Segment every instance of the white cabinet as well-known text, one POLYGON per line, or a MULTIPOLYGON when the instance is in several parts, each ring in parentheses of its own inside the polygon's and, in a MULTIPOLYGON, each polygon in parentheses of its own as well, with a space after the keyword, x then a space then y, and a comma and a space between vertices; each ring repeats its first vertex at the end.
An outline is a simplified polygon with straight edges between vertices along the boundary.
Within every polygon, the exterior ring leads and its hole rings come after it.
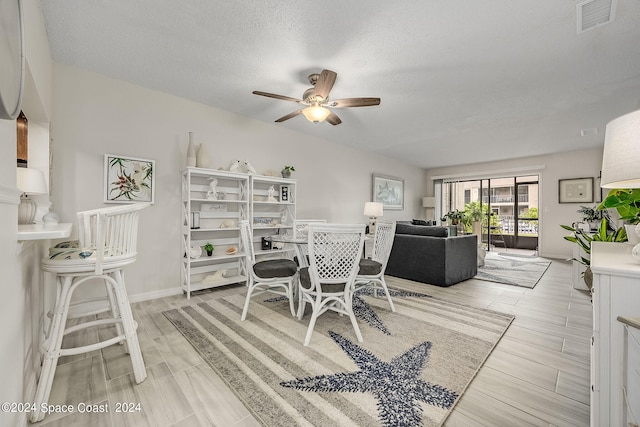
POLYGON ((629 317, 619 316, 618 321, 624 326, 624 337, 623 360, 622 366, 623 372, 622 383, 623 381, 623 412, 622 425, 630 427, 638 427, 640 420, 640 317, 629 317))
POLYGON ((182 171, 182 287, 189 299, 192 292, 203 289, 246 281, 246 269, 245 254, 239 251, 240 232, 238 224, 240 220, 248 219, 250 210, 249 175, 245 174, 189 167, 182 171), (214 247, 213 254, 209 257, 203 247, 210 242, 214 247))
POLYGON ((281 248, 262 249, 262 238, 276 234, 286 234, 293 235, 293 225, 296 218, 296 181, 292 179, 255 175, 251 175, 250 181, 251 203, 251 219, 256 257, 258 261, 267 257, 293 257, 293 249, 292 245, 285 245, 281 248))
MULTIPOLYGON (((629 370, 638 372, 640 366, 629 366, 625 371, 625 363, 634 358, 626 353, 631 342, 625 334, 625 325, 618 321, 618 317, 640 317, 640 265, 635 263, 631 256, 632 245, 623 243, 592 242, 591 255, 591 268, 594 274, 593 287, 593 330, 591 368, 591 426, 625 426, 624 415, 628 408, 625 404, 624 390, 629 370)), ((633 405, 638 406, 637 400, 633 405)))

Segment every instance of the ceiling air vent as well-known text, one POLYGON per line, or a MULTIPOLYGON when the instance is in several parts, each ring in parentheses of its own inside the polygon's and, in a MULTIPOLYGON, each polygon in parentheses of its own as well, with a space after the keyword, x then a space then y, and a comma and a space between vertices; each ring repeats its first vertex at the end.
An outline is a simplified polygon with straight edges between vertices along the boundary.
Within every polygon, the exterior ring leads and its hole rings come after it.
POLYGON ((615 11, 617 0, 587 0, 576 5, 577 17, 577 33, 579 34, 586 31, 609 23, 613 21, 615 16, 615 11))

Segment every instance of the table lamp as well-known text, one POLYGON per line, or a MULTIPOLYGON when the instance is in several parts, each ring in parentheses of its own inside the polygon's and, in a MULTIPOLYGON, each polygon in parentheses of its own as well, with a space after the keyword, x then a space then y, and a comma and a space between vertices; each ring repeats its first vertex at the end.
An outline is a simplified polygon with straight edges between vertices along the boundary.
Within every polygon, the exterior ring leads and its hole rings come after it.
MULTIPOLYGON (((606 127, 603 156, 601 180, 601 187, 608 189, 631 189, 640 188, 640 109, 617 118, 609 122, 606 127)), ((636 244, 632 250, 632 254, 635 261, 640 263, 640 244, 636 244)), ((640 231, 636 225, 635 231, 637 235, 640 231)))
POLYGON ((422 197, 422 205, 425 209, 425 217, 428 221, 432 219, 428 214, 430 209, 434 209, 436 206, 436 198, 432 196, 422 197))
POLYGON ((376 218, 383 216, 383 204, 378 202, 365 202, 363 214, 369 217, 370 221, 369 226, 369 233, 372 234, 375 232, 376 218))
POLYGON ((37 208, 36 204, 33 200, 28 198, 28 195, 40 195, 47 194, 47 189, 44 175, 42 171, 35 169, 18 167, 17 170, 17 186, 20 191, 22 191, 21 200, 18 210, 18 224, 33 224, 37 208))

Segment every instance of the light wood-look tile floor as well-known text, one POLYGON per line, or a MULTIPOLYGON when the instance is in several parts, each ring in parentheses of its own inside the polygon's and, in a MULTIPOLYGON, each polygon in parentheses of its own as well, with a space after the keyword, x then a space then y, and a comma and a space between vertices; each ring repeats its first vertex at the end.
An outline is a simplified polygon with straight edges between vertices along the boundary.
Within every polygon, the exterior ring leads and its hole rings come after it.
MULTIPOLYGON (((571 265, 555 260, 534 289, 516 287, 472 279, 448 288, 425 285, 424 292, 448 300, 514 314, 515 320, 459 401, 446 422, 446 426, 589 426, 589 348, 592 314, 589 296, 571 287, 571 265)), ((166 309, 244 291, 244 286, 231 286, 200 294, 189 301, 182 295, 132 304, 139 326, 138 333, 149 377, 139 385, 135 384, 130 363, 123 346, 114 346, 88 354, 69 357, 61 361, 55 378, 50 404, 93 404, 98 409, 108 407, 108 412, 64 415, 49 414, 39 425, 56 426, 154 426, 254 426, 259 425, 249 412, 177 330, 160 314, 166 309), (115 413, 116 405, 123 402, 140 403, 131 413, 115 413)), ((73 338, 85 342, 105 332, 92 330, 73 338)), ((389 277, 388 284, 401 280, 389 277)))

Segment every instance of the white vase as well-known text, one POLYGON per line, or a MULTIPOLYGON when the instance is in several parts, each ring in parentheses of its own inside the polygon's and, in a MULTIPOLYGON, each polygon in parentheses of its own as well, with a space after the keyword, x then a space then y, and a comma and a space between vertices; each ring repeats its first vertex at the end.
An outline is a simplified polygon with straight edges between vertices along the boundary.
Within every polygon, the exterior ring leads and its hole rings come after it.
POLYGON ((640 237, 636 232, 636 225, 634 224, 624 224, 627 235, 628 241, 631 244, 636 245, 640 243, 640 237))
POLYGON ((203 145, 205 144, 200 144, 197 154, 196 159, 196 166, 200 168, 209 168, 210 164, 210 160, 205 146, 203 145))
POLYGON ((193 137, 192 132, 188 132, 189 138, 188 146, 187 151, 187 167, 195 167, 196 165, 196 151, 195 147, 193 143, 193 137))

